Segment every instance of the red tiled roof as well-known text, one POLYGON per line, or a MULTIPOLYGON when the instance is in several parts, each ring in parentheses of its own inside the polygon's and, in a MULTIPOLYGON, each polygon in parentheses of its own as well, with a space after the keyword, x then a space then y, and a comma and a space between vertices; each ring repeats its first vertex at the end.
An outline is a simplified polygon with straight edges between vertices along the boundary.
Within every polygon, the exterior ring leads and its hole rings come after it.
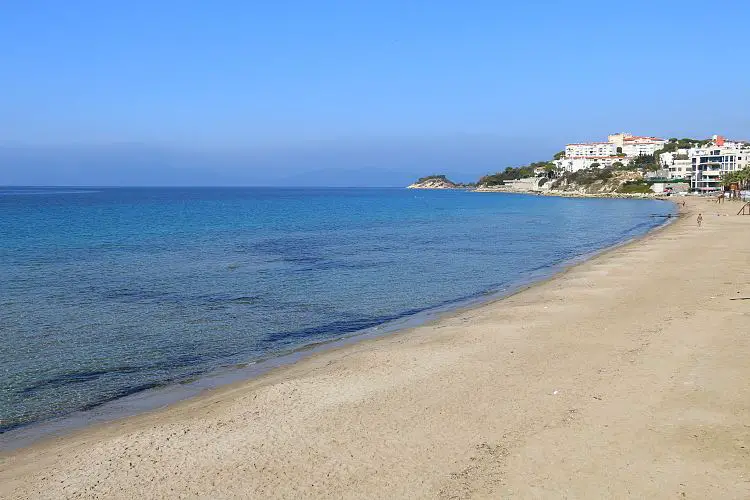
POLYGON ((624 141, 630 142, 639 141, 663 141, 665 140, 657 137, 635 136, 629 136, 631 137, 626 137, 625 136, 624 141))

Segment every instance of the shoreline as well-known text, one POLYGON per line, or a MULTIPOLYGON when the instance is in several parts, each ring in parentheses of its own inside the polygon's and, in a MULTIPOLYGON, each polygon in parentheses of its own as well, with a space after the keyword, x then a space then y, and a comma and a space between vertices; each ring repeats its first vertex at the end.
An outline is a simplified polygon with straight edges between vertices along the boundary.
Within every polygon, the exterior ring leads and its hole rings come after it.
POLYGON ((733 250, 733 259, 742 259, 748 242, 747 219, 729 216, 733 203, 717 206, 708 200, 690 199, 687 214, 634 240, 603 252, 507 297, 442 317, 428 324, 321 353, 249 381, 237 383, 166 408, 45 441, 0 458, 0 497, 132 496, 148 491, 150 495, 217 495, 454 497, 459 496, 656 496, 685 493, 689 496, 739 497, 748 495, 748 418, 745 356, 750 350, 743 331, 745 304, 750 273, 742 269, 726 277, 725 249, 733 250), (691 217, 698 208, 705 214, 704 228, 698 232, 691 217), (700 255, 702 266, 687 267, 691 255, 700 255), (733 241, 716 239, 730 233, 733 241))
POLYGON ((441 188, 420 187, 416 188, 412 187, 407 187, 406 189, 433 191, 462 191, 478 193, 491 193, 544 196, 551 197, 574 198, 600 198, 623 199, 636 199, 651 200, 672 201, 676 203, 676 199, 689 198, 693 195, 685 196, 678 195, 668 196, 658 193, 622 193, 614 192, 592 193, 583 193, 575 191, 525 190, 518 190, 499 188, 488 188, 484 187, 476 188, 461 187, 441 188))
MULTIPOLYGON (((493 304, 553 279, 574 267, 608 252, 635 242, 665 228, 679 218, 680 214, 676 200, 660 199, 673 202, 676 214, 638 236, 626 236, 611 245, 545 266, 531 272, 529 276, 507 284, 498 289, 436 306, 371 327, 327 340, 301 346, 288 351, 276 352, 256 360, 224 367, 204 373, 185 381, 177 381, 161 386, 135 392, 103 403, 92 408, 11 429, 0 434, 0 459, 31 446, 65 438, 73 434, 84 432, 93 427, 106 425, 153 412, 167 410, 174 405, 201 397, 208 393, 263 377, 272 372, 284 369, 311 357, 360 343, 398 334, 403 334, 421 326, 428 326, 462 313, 493 304)), ((531 193, 511 193, 525 195, 531 193)))

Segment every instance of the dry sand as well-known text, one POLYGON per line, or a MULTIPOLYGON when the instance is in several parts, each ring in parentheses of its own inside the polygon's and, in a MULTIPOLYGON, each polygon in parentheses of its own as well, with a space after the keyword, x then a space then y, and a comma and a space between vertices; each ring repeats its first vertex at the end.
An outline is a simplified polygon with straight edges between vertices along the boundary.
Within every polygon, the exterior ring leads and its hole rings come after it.
POLYGON ((522 498, 750 498, 750 299, 750 259, 750 216, 734 216, 738 204, 689 199, 685 218, 634 243, 608 252, 512 297, 397 334, 321 354, 255 380, 224 388, 159 411, 91 428, 3 456, 0 465, 0 498, 274 497, 399 498, 517 497, 522 498), (695 227, 697 210, 704 212, 704 228, 695 227))

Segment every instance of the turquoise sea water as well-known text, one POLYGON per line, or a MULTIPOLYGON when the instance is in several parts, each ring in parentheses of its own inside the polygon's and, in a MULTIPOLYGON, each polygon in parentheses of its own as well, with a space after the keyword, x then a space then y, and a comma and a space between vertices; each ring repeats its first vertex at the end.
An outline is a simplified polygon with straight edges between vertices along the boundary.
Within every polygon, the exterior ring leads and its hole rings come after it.
POLYGON ((249 362, 355 332, 424 311, 511 287, 538 271, 644 233, 664 221, 650 215, 670 213, 672 205, 657 201, 553 198, 537 196, 395 189, 190 188, 186 189, 0 188, 0 432, 98 405, 144 389, 182 381, 222 367, 249 362))

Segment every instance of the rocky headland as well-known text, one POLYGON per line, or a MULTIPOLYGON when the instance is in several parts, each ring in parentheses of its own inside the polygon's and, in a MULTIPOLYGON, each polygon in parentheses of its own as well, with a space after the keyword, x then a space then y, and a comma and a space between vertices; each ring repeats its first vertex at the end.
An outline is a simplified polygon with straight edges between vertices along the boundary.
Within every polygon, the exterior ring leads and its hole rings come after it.
POLYGON ((465 187, 450 180, 444 175, 430 175, 432 176, 423 177, 419 179, 414 183, 406 187, 409 189, 455 189, 465 187))

